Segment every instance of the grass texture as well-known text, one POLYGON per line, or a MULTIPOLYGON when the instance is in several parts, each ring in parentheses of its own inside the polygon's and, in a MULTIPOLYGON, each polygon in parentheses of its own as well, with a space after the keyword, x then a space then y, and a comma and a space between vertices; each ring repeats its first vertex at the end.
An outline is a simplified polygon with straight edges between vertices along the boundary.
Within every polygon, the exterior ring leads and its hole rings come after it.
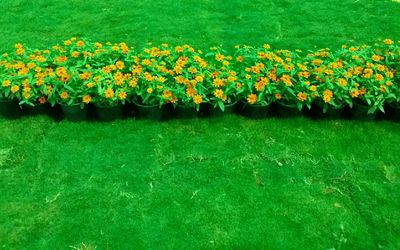
MULTIPOLYGON (((125 120, 108 123, 94 122, 73 123, 66 121, 56 122, 47 117, 26 117, 16 120, 0 120, 0 248, 9 249, 274 249, 400 249, 400 145, 400 124, 386 121, 369 122, 351 121, 316 121, 303 118, 252 120, 232 115, 213 119, 174 120, 162 123, 143 120, 125 120)), ((125 1, 119 0, 87 1, 3 0, 0 4, 0 50, 6 50, 21 41, 36 47, 46 47, 72 36, 84 36, 102 41, 124 41, 140 46, 147 42, 188 43, 201 49, 221 43, 227 46, 238 44, 259 45, 267 41, 276 47, 289 48, 335 47, 345 43, 372 43, 385 37, 400 40, 400 4, 392 1, 377 0, 343 1, 298 1, 292 0, 268 1, 125 1)))

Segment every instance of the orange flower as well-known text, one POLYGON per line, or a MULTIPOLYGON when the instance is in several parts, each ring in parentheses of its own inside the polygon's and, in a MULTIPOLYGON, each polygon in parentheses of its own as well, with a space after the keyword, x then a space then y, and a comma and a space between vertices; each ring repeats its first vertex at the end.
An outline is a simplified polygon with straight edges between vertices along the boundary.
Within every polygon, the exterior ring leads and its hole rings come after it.
POLYGON ((68 93, 64 91, 64 92, 61 93, 60 96, 61 99, 67 99, 69 95, 68 94, 68 93))
POLYGON ((297 99, 302 102, 306 101, 307 99, 307 95, 303 92, 299 92, 297 95, 297 99))
POLYGON ((114 97, 114 90, 110 88, 108 88, 105 92, 105 97, 110 99, 114 97))
POLYGON ((384 42, 385 45, 392 45, 394 43, 393 40, 389 39, 385 39, 384 42))
POLYGON ((327 91, 326 89, 323 93, 323 98, 325 103, 329 103, 330 102, 332 97, 333 97, 333 95, 332 91, 327 89, 327 91))
POLYGON ((38 102, 41 104, 44 104, 46 102, 46 98, 43 96, 42 96, 38 98, 38 102))
POLYGON ((82 47, 85 43, 82 41, 77 41, 76 44, 77 47, 82 47))
POLYGON ((19 90, 19 86, 15 85, 14 84, 11 88, 11 92, 14 93, 15 93, 19 90))
POLYGON ((247 97, 247 102, 250 104, 255 104, 257 101, 257 96, 254 94, 249 94, 247 97))
POLYGON ((83 95, 82 101, 83 103, 88 104, 91 100, 92 99, 90 95, 85 95, 84 97, 83 95))
POLYGON ((118 95, 119 99, 124 100, 126 99, 127 95, 127 93, 123 91, 119 92, 118 95))
POLYGON ((193 102, 196 104, 198 104, 202 103, 202 97, 199 95, 195 95, 193 98, 193 102))

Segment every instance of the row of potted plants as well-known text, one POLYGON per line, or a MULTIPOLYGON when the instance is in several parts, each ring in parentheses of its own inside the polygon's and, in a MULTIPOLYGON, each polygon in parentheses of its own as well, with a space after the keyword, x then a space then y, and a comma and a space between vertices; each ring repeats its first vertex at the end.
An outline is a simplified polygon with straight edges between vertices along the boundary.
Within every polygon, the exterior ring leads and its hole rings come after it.
POLYGON ((196 112, 206 104, 217 110, 231 109, 235 103, 244 101, 246 109, 267 110, 272 103, 280 105, 281 109, 305 109, 318 108, 325 112, 334 112, 348 106, 354 110, 363 110, 365 114, 374 114, 379 110, 383 112, 388 105, 394 110, 399 109, 400 99, 400 41, 396 43, 389 39, 374 45, 348 46, 343 45, 341 49, 334 51, 327 49, 312 51, 273 50, 267 43, 260 47, 238 46, 228 52, 221 47, 214 47, 204 52, 185 45, 173 47, 167 44, 156 46, 150 45, 141 49, 132 48, 125 43, 101 43, 83 39, 71 38, 58 45, 45 49, 32 49, 20 44, 15 44, 15 50, 3 54, 0 58, 0 110, 9 109, 13 104, 33 108, 39 108, 43 105, 61 105, 65 113, 84 111, 90 103, 103 112, 115 113, 125 104, 132 103, 140 109, 173 106, 175 110, 186 110, 190 113, 196 112))
POLYGON ((126 103, 125 105, 105 106, 98 106, 91 104, 85 105, 82 109, 80 106, 58 105, 52 106, 45 104, 34 106, 24 105, 19 107, 17 102, 3 102, 0 106, 0 117, 13 118, 19 118, 25 115, 31 116, 40 115, 49 115, 57 120, 66 119, 72 121, 84 121, 91 120, 110 121, 127 118, 142 118, 160 121, 175 118, 192 118, 219 117, 226 114, 237 114, 254 119, 261 119, 273 117, 283 118, 296 117, 302 116, 317 119, 347 119, 364 120, 387 119, 396 121, 400 121, 400 109, 391 106, 386 104, 385 113, 378 111, 374 113, 367 113, 367 108, 362 106, 356 105, 351 108, 348 106, 324 111, 320 105, 313 104, 309 110, 308 108, 300 110, 295 106, 291 106, 276 102, 269 105, 251 105, 244 101, 240 101, 226 106, 224 111, 217 107, 213 107, 209 104, 201 104, 199 110, 185 106, 177 106, 175 107, 171 104, 160 106, 154 106, 138 105, 131 103, 126 103))

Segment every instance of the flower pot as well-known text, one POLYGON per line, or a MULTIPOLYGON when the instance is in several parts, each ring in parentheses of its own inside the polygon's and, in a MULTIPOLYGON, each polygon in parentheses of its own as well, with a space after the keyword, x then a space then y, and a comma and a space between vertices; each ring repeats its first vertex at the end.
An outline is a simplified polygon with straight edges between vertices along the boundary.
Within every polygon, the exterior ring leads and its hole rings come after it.
POLYGON ((368 110, 371 108, 368 105, 360 103, 355 102, 354 104, 353 102, 353 107, 351 108, 350 113, 351 118, 356 120, 371 121, 375 119, 376 117, 376 112, 371 114, 368 114, 368 110))
POLYGON ((96 110, 97 118, 101 121, 113 121, 117 119, 121 119, 123 116, 122 105, 120 104, 116 104, 118 105, 96 105, 96 110))
POLYGON ((5 118, 12 119, 19 118, 22 114, 21 109, 18 103, 18 101, 14 100, 6 100, 0 99, 0 116, 4 117, 5 118))
POLYGON ((135 102, 134 104, 135 104, 137 111, 136 115, 141 118, 142 118, 159 121, 169 119, 173 111, 173 109, 172 105, 168 104, 164 105, 160 107, 159 105, 148 105, 140 104, 135 102))
POLYGON ((178 118, 188 119, 198 117, 198 111, 192 106, 179 105, 175 107, 175 116, 178 118))
POLYGON ((250 104, 246 102, 242 101, 241 109, 240 113, 244 116, 248 118, 255 119, 262 119, 268 117, 270 112, 270 105, 250 104))
POLYGON ((391 102, 393 103, 388 103, 387 107, 388 112, 387 113, 390 119, 396 121, 400 121, 400 103, 395 103, 391 102))
POLYGON ((49 106, 46 102, 45 104, 37 104, 33 106, 27 104, 23 104, 22 106, 22 110, 26 115, 33 116, 44 115, 48 115, 49 111, 49 106))
POLYGON ((280 102, 276 102, 273 106, 274 113, 277 117, 281 118, 298 117, 302 116, 303 114, 304 113, 300 110, 298 108, 296 105, 286 104, 280 102))
POLYGON ((224 114, 231 114, 235 113, 236 105, 239 102, 235 101, 237 102, 226 104, 224 104, 224 110, 223 112, 219 106, 214 107, 212 106, 209 107, 209 115, 213 117, 219 117, 223 115, 224 114))
POLYGON ((343 106, 338 107, 334 107, 330 106, 324 113, 324 103, 318 102, 314 103, 313 103, 311 107, 310 114, 311 117, 317 119, 341 119, 343 116, 343 106))
POLYGON ((85 105, 82 109, 80 104, 69 105, 61 104, 61 106, 64 117, 65 118, 70 121, 83 121, 87 119, 87 111, 88 109, 86 105, 85 105))

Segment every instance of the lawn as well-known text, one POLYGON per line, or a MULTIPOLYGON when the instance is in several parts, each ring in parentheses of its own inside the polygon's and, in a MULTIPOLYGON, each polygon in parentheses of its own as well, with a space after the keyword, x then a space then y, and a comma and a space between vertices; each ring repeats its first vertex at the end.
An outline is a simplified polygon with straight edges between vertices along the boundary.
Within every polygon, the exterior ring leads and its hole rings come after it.
MULTIPOLYGON (((252 120, 234 115, 219 118, 199 119, 177 119, 165 122, 129 119, 112 122, 81 122, 55 121, 46 116, 26 117, 15 120, 0 119, 0 247, 6 249, 290 249, 400 249, 400 130, 399 123, 384 121, 367 122, 344 120, 323 121, 303 118, 252 120)), ((372 43, 387 37, 400 41, 400 3, 382 0, 354 1, 297 1, 293 0, 267 1, 105 1, 50 1, 4 0, 0 3, 0 49, 7 52, 17 41, 43 48, 73 36, 83 36, 103 41, 124 41, 140 47, 148 42, 188 43, 199 48, 222 44, 228 47, 238 44, 260 45, 266 42, 281 48, 339 47, 343 43, 372 43)))

